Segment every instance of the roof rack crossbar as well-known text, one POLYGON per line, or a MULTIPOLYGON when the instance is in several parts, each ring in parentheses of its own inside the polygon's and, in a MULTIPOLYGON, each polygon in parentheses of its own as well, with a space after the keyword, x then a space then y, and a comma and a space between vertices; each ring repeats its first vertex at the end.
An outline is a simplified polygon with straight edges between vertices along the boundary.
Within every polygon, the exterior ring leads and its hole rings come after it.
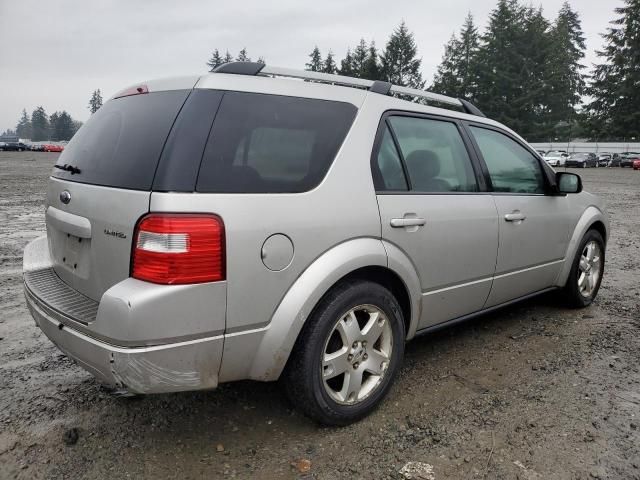
POLYGON ((233 73, 249 75, 276 76, 294 78, 317 82, 367 89, 373 92, 383 94, 394 94, 421 98, 462 108, 463 112, 478 116, 485 116, 480 110, 468 101, 432 92, 394 85, 384 82, 325 73, 295 69, 277 67, 247 62, 231 62, 214 69, 218 73, 233 73))

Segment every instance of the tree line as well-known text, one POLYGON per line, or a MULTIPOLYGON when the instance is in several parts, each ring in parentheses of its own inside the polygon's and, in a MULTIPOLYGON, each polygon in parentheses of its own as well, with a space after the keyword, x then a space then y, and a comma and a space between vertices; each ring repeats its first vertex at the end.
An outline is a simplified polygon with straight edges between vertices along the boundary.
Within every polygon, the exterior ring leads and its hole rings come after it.
MULTIPOLYGON (((78 129, 82 126, 82 122, 73 119, 69 113, 64 110, 55 112, 48 116, 43 106, 39 106, 29 115, 25 109, 23 109, 21 116, 14 130, 8 129, 2 135, 15 135, 22 139, 29 139, 32 141, 66 141, 70 140, 78 129)), ((103 101, 100 89, 98 89, 93 92, 89 102, 88 108, 93 115, 102 105, 103 101)))
MULTIPOLYGON (((379 51, 374 40, 368 42, 363 39, 353 48, 349 47, 341 60, 330 49, 324 57, 318 45, 314 47, 305 66, 307 70, 389 82, 399 85, 428 90, 471 101, 488 116, 514 129, 530 141, 566 140, 570 138, 585 137, 594 140, 621 140, 640 135, 640 0, 622 0, 622 6, 615 9, 615 18, 603 36, 605 44, 603 50, 596 52, 600 60, 591 73, 584 63, 586 45, 579 15, 566 1, 553 19, 546 18, 542 10, 520 0, 498 0, 485 30, 480 32, 471 14, 467 15, 462 26, 444 46, 444 54, 432 81, 428 83, 422 79, 420 58, 414 36, 404 21, 392 32, 383 49, 379 51)), ((234 60, 228 51, 223 57, 216 49, 207 64, 211 70, 223 63, 234 60)), ((244 48, 235 61, 249 61, 244 48)))

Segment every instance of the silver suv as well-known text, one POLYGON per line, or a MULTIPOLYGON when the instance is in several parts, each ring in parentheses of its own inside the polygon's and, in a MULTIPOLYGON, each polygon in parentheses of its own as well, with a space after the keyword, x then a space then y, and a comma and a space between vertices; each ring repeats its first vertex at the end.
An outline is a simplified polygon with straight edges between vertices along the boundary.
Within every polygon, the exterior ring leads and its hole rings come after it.
POLYGON ((29 243, 24 252, 24 280, 27 303, 38 326, 64 352, 103 382, 119 390, 141 394, 215 388, 219 383, 245 379, 282 382, 293 403, 307 415, 325 424, 343 425, 365 416, 385 397, 401 365, 406 340, 552 289, 560 289, 571 306, 586 307, 596 297, 603 273, 609 220, 599 199, 583 190, 578 175, 554 172, 518 134, 487 118, 469 102, 380 82, 270 67, 255 63, 231 63, 206 76, 153 81, 124 90, 105 104, 79 131, 61 155, 49 181, 46 202, 47 235, 29 243), (445 104, 449 110, 426 105, 427 101, 445 104))

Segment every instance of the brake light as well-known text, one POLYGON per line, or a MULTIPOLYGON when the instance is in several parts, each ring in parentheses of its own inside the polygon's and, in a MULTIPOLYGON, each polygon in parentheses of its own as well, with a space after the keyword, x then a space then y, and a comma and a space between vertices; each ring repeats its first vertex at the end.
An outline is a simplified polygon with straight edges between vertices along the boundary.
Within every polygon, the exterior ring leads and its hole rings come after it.
POLYGON ((146 85, 138 85, 125 89, 118 93, 113 97, 114 99, 129 96, 149 93, 148 86, 146 85))
POLYGON ((148 214, 138 223, 134 235, 131 276, 137 279, 160 284, 187 284, 219 281, 225 279, 224 257, 225 253, 223 221, 217 216, 200 214, 148 214))

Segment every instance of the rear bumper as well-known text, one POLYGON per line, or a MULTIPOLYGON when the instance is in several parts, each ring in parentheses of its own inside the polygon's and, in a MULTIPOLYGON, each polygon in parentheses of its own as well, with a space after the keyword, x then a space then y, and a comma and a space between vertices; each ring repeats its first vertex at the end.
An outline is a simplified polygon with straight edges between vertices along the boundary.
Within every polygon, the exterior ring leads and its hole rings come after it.
MULTIPOLYGON (((44 300, 25 282, 26 303, 36 323, 50 340, 63 352, 105 384, 136 393, 157 393, 216 388, 218 381, 218 374, 221 362, 224 339, 223 333, 147 346, 118 346, 102 338, 98 338, 88 330, 91 326, 81 324, 44 300)), ((25 251, 24 266, 26 272, 50 267, 45 236, 30 243, 25 251)), ((109 309, 114 302, 112 297, 110 302, 101 301, 96 323, 109 321, 111 317, 120 313, 119 309, 109 309)), ((146 320, 143 315, 131 319, 140 323, 146 320)), ((154 318, 155 325, 162 325, 163 318, 154 318)), ((125 301, 134 301, 135 290, 125 301)))

